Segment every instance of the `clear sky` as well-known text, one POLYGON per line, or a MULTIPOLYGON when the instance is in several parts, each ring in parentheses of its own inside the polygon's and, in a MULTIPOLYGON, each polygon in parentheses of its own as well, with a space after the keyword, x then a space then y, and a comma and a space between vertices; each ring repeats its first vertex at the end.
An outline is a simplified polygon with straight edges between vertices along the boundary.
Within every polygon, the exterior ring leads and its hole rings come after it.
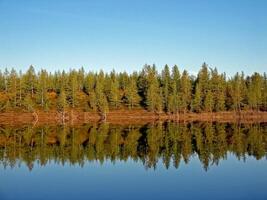
POLYGON ((102 69, 109 71, 114 68, 119 71, 127 71, 140 70, 145 63, 151 64, 155 63, 160 69, 165 64, 172 65, 176 64, 182 69, 186 69, 192 73, 196 73, 204 61, 208 63, 210 67, 215 67, 230 74, 243 70, 247 74, 257 71, 262 73, 267 71, 267 0, 261 0, 161 0, 65 0, 0 0, 0 65, 1 69, 6 67, 26 70, 31 63, 36 69, 45 68, 49 70, 76 68, 82 66, 87 70, 97 70, 102 69))

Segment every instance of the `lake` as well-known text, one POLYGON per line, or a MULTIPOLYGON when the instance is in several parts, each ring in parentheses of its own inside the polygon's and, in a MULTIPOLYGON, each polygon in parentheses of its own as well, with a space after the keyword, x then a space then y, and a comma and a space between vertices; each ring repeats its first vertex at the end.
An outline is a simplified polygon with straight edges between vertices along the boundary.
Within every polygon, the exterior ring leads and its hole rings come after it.
POLYGON ((0 200, 17 199, 135 199, 267 199, 267 124, 235 124, 213 123, 190 123, 156 122, 151 124, 141 125, 115 125, 106 123, 96 124, 85 124, 81 126, 51 126, 47 125, 37 126, 23 125, 19 126, 0 126, 0 200))

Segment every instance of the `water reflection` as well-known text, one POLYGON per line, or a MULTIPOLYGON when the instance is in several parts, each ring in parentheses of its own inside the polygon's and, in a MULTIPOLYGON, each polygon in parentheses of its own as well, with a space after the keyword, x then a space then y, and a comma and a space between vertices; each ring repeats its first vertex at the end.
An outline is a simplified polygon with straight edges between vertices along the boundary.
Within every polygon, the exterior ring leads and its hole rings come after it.
POLYGON ((96 161, 103 163, 108 160, 115 163, 117 160, 126 161, 129 159, 142 162, 145 168, 152 168, 156 169, 158 161, 162 160, 167 169, 171 164, 177 169, 182 159, 185 163, 189 163, 192 156, 197 156, 203 165, 204 170, 208 170, 210 165, 214 164, 218 165, 220 160, 227 159, 227 154, 232 153, 238 159, 242 159, 245 161, 247 156, 252 156, 258 159, 266 157, 267 143, 267 128, 266 124, 255 124, 251 125, 208 123, 192 123, 188 124, 166 123, 156 123, 143 126, 119 126, 108 124, 87 124, 79 127, 51 126, 33 127, 29 126, 19 127, 0 127, 0 164, 5 167, 12 167, 19 166, 24 162, 30 170, 33 169, 35 164, 45 165, 49 162, 52 161, 63 165, 67 163, 71 165, 78 164, 82 167, 86 161, 96 161))

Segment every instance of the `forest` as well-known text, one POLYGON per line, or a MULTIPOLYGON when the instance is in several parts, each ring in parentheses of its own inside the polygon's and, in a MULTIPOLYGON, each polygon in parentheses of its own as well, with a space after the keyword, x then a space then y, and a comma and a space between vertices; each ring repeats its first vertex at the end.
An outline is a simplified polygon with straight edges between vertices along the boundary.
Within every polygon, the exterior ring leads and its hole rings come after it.
POLYGON ((166 168, 173 166, 177 169, 182 161, 187 164, 196 156, 200 161, 204 169, 208 170, 211 165, 218 165, 221 160, 225 160, 229 154, 233 155, 239 160, 246 160, 247 157, 252 156, 258 160, 266 157, 267 143, 266 125, 254 124, 248 124, 202 123, 191 123, 187 124, 169 123, 162 123, 148 124, 140 126, 119 126, 106 123, 100 123, 98 124, 88 124, 81 126, 52 126, 48 125, 42 126, 25 126, 15 127, 5 126, 0 128, 0 166, 8 167, 15 167, 25 163, 30 170, 36 165, 48 165, 54 162, 63 165, 67 164, 74 165, 78 164, 82 167, 85 163, 97 161, 102 164, 109 161, 116 162, 121 161, 125 162, 130 159, 136 162, 141 162, 147 168, 156 168, 158 163, 162 160, 166 168))
POLYGON ((131 73, 111 71, 109 74, 101 70, 97 72, 90 71, 86 72, 84 68, 76 70, 49 72, 43 69, 39 71, 35 71, 34 67, 30 66, 28 70, 24 72, 18 72, 14 69, 0 71, 0 112, 7 112, 11 111, 24 112, 44 111, 46 112, 51 110, 60 112, 73 109, 84 112, 97 112, 105 115, 109 110, 126 109, 144 109, 152 112, 174 114, 193 112, 195 113, 208 112, 232 111, 239 112, 243 110, 263 111, 267 111, 267 77, 266 73, 260 74, 256 72, 248 77, 242 72, 229 77, 224 73, 219 73, 216 68, 211 68, 204 62, 197 75, 190 75, 186 70, 182 71, 176 66, 170 67, 166 64, 159 73, 155 65, 145 65, 142 70, 131 73))

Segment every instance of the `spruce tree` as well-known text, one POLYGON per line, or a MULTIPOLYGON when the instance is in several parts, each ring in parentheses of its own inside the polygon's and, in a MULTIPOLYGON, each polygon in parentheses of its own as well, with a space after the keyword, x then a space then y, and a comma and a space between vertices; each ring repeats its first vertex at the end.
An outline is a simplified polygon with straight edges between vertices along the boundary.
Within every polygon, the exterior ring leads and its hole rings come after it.
POLYGON ((196 78, 190 75, 185 70, 181 77, 177 65, 173 66, 171 74, 167 64, 159 75, 155 66, 145 65, 141 72, 135 72, 129 75, 125 72, 117 74, 114 70, 109 74, 104 74, 104 72, 94 73, 93 72, 85 73, 84 69, 65 71, 57 71, 53 73, 42 70, 36 74, 32 66, 24 73, 20 72, 18 73, 13 69, 0 72, 0 110, 7 110, 25 108, 28 110, 34 110, 35 108, 48 109, 62 108, 62 103, 57 102, 64 96, 65 108, 69 104, 71 108, 81 110, 87 109, 100 112, 104 117, 110 107, 116 109, 126 106, 130 109, 134 107, 140 107, 151 111, 160 113, 162 111, 169 113, 177 114, 180 112, 187 112, 189 109, 194 112, 200 112, 203 110, 207 112, 217 111, 218 112, 231 109, 238 111, 249 109, 267 111, 267 93, 266 95, 267 81, 266 74, 262 75, 258 73, 245 77, 243 73, 238 73, 227 80, 225 74, 219 74, 216 68, 211 69, 204 63, 196 78), (26 106, 29 102, 30 107, 26 106))
POLYGON ((141 100, 139 95, 138 94, 138 90, 136 80, 135 81, 134 77, 130 77, 130 78, 128 82, 127 86, 125 90, 125 94, 126 102, 127 106, 131 109, 134 107, 138 106, 140 102, 140 100, 141 100))
POLYGON ((165 66, 162 72, 162 79, 163 95, 163 99, 164 111, 170 112, 168 111, 170 111, 169 108, 170 108, 168 100, 169 100, 170 90, 170 81, 171 83, 170 71, 168 65, 165 65, 165 66))
POLYGON ((175 65, 172 69, 172 73, 170 83, 168 99, 168 106, 167 111, 176 114, 178 114, 180 105, 181 104, 180 91, 179 93, 180 87, 180 74, 177 66, 175 65))
POLYGON ((73 107, 78 106, 77 94, 79 90, 79 86, 78 81, 77 72, 74 70, 72 70, 69 75, 68 92, 69 90, 68 94, 69 98, 68 97, 69 101, 69 102, 72 108, 75 108, 73 107))
POLYGON ((10 101, 12 107, 16 107, 17 105, 17 96, 18 90, 17 92, 18 87, 17 72, 13 69, 12 69, 9 75, 8 81, 8 85, 9 89, 8 88, 10 101))
POLYGON ((160 89, 158 80, 157 73, 155 66, 153 64, 153 67, 149 66, 147 66, 146 70, 147 76, 146 74, 147 82, 146 100, 146 104, 149 111, 160 112, 162 111, 162 94, 161 89, 160 89))
POLYGON ((224 75, 218 73, 217 69, 215 68, 216 69, 211 69, 211 79, 209 82, 210 87, 212 94, 215 106, 215 111, 223 111, 225 108, 225 79, 224 75))
POLYGON ((28 93, 24 99, 24 103, 23 101, 24 109, 25 107, 27 111, 32 112, 34 111, 34 103, 33 99, 31 95, 31 93, 29 93, 29 95, 28 93))
POLYGON ((101 71, 97 78, 96 82, 95 91, 97 102, 97 106, 98 110, 101 114, 104 119, 106 118, 106 115, 109 109, 108 104, 107 98, 104 92, 104 79, 105 81, 104 73, 101 71))
POLYGON ((184 69, 181 79, 180 93, 181 95, 180 112, 181 111, 185 113, 188 111, 189 106, 191 102, 191 88, 192 90, 191 81, 188 72, 185 70, 184 69))
POLYGON ((196 84, 194 95, 191 106, 192 111, 200 113, 198 112, 201 112, 202 101, 201 96, 201 89, 198 83, 197 82, 197 86, 196 84))
POLYGON ((31 65, 27 71, 23 78, 24 78, 24 85, 25 93, 30 93, 32 98, 33 98, 35 90, 36 90, 36 76, 35 71, 33 66, 31 65))
POLYGON ((262 88, 263 86, 261 77, 258 73, 254 73, 251 77, 248 84, 248 103, 251 109, 253 109, 258 110, 261 104, 262 98, 262 88))
POLYGON ((48 72, 47 74, 46 70, 41 70, 38 77, 37 92, 37 100, 39 104, 40 104, 43 109, 48 110, 49 104, 49 100, 47 95, 47 91, 48 87, 47 88, 48 76, 48 72))
POLYGON ((214 103, 213 96, 211 90, 208 90, 204 100, 204 110, 207 112, 212 112, 214 107, 214 103))
POLYGON ((67 106, 66 94, 64 88, 61 88, 59 95, 57 99, 57 109, 59 112, 63 112, 64 113, 67 106))
POLYGON ((110 88, 108 92, 108 99, 110 103, 111 106, 117 109, 120 106, 121 100, 119 86, 119 82, 114 71, 113 72, 110 76, 110 80, 109 84, 110 82, 109 88, 110 88))
POLYGON ((266 93, 267 89, 267 75, 265 72, 262 78, 263 79, 262 82, 263 80, 262 95, 262 101, 261 99, 262 103, 262 110, 267 111, 267 91, 266 93))
POLYGON ((5 90, 5 76, 0 69, 0 92, 4 92, 5 90))
POLYGON ((98 102, 97 101, 96 94, 94 90, 93 90, 91 91, 90 91, 89 96, 89 100, 88 104, 89 102, 89 107, 90 107, 92 111, 96 112, 97 110, 97 104, 98 102))

